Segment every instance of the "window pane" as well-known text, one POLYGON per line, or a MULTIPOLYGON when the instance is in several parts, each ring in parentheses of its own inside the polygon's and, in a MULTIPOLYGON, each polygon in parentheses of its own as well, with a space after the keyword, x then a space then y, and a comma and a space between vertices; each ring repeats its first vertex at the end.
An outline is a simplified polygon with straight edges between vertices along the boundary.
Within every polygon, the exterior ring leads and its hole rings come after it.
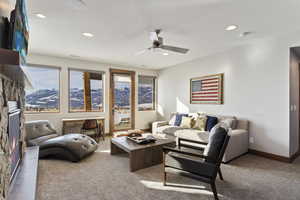
POLYGON ((131 83, 131 78, 129 75, 115 74, 114 75, 113 79, 114 81, 114 129, 117 130, 130 129, 132 124, 131 114, 131 87, 132 81, 131 83))
POLYGON ((99 111, 103 111, 103 88, 102 73, 92 73, 83 71, 75 70, 70 70, 69 73, 70 80, 69 103, 71 112, 82 112, 99 111))
POLYGON ((26 101, 25 110, 27 112, 59 112, 59 104, 60 100, 59 93, 59 74, 60 70, 55 68, 35 67, 28 66, 23 68, 32 83, 33 89, 31 90, 26 90, 25 103, 26 101))
POLYGON ((70 76, 69 74, 70 81, 69 79, 70 83, 69 89, 70 87, 69 96, 69 101, 70 111, 74 112, 83 111, 84 111, 84 84, 83 75, 84 73, 80 71, 71 71, 70 69, 70 76))
POLYGON ((154 110, 155 108, 155 79, 154 77, 140 76, 139 75, 138 96, 138 108, 140 111, 149 110, 154 110))
POLYGON ((102 80, 95 80, 91 79, 90 81, 91 89, 91 96, 92 110, 95 111, 102 111, 103 105, 103 98, 102 94, 103 94, 102 90, 103 90, 102 84, 102 80))

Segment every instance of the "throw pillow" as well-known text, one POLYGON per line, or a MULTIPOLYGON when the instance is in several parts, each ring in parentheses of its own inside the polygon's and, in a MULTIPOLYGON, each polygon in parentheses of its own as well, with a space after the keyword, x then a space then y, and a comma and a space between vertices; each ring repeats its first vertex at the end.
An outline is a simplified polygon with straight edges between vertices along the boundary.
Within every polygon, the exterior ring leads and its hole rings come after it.
POLYGON ((229 117, 225 116, 221 116, 220 118, 219 116, 219 122, 221 122, 225 124, 229 127, 233 129, 236 129, 237 125, 237 118, 232 116, 227 116, 229 117))
POLYGON ((182 119, 182 117, 186 117, 189 115, 187 114, 176 114, 176 117, 174 125, 176 126, 180 126, 182 119))
POLYGON ((195 118, 194 123, 192 128, 202 131, 205 131, 207 121, 207 117, 203 115, 201 116, 199 116, 195 118))
POLYGON ((204 129, 207 131, 211 131, 211 130, 218 122, 218 118, 213 116, 207 116, 206 128, 204 129))
POLYGON ((183 116, 181 122, 180 127, 185 128, 191 128, 192 126, 192 117, 187 117, 183 116))

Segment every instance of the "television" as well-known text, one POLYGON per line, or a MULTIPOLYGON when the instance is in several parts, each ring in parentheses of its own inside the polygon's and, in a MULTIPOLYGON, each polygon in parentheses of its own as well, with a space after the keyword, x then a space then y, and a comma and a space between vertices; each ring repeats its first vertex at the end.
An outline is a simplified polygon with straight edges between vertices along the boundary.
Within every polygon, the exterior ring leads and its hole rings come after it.
POLYGON ((29 30, 28 18, 27 13, 26 0, 17 0, 16 3, 15 9, 11 12, 10 23, 10 49, 17 51, 20 53, 21 60, 25 65, 26 61, 26 57, 28 53, 29 30))

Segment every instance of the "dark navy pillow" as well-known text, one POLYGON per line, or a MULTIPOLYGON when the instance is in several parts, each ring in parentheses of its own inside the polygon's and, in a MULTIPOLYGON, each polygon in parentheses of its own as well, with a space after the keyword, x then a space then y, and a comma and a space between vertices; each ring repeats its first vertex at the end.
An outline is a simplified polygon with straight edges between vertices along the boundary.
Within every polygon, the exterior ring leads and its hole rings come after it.
POLYGON ((188 114, 176 114, 176 117, 174 125, 176 126, 180 126, 182 119, 182 117, 188 117, 188 114))
POLYGON ((210 131, 218 122, 218 118, 216 117, 211 116, 207 116, 206 126, 205 130, 208 131, 210 131))

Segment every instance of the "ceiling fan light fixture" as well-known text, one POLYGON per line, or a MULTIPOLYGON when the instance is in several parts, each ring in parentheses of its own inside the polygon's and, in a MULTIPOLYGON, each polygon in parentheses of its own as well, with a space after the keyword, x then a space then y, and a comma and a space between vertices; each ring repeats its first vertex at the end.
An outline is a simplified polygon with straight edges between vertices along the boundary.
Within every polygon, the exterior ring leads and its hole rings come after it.
POLYGON ((233 31, 239 28, 238 27, 238 26, 233 24, 232 25, 228 25, 225 29, 227 31, 233 31))

